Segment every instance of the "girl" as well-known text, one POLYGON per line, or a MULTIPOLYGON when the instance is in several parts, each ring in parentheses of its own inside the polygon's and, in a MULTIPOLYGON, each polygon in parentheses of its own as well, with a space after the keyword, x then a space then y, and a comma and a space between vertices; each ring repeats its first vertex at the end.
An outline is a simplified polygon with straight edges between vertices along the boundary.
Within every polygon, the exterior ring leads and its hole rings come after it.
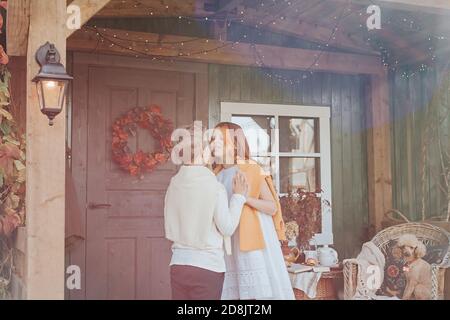
POLYGON ((218 180, 224 184, 228 192, 228 197, 232 196, 232 181, 237 172, 241 171, 245 174, 250 187, 248 197, 240 219, 239 229, 234 233, 231 240, 233 255, 226 257, 226 271, 222 296, 223 300, 248 299, 266 299, 289 300, 295 299, 293 291, 282 253, 279 240, 285 240, 285 229, 281 214, 280 204, 270 176, 265 175, 262 168, 255 161, 250 160, 248 143, 241 127, 232 123, 221 123, 215 127, 221 133, 215 135, 215 139, 222 137, 224 144, 224 151, 222 156, 215 154, 216 160, 215 170, 218 180), (230 163, 229 159, 235 160, 230 163))
POLYGON ((241 174, 235 175, 230 181, 230 191, 233 195, 230 200, 223 185, 218 182, 213 172, 203 164, 202 151, 196 158, 194 150, 194 128, 190 127, 188 136, 190 140, 187 145, 189 153, 195 155, 183 164, 177 174, 172 178, 166 194, 164 212, 166 237, 174 242, 172 248, 173 253, 170 265, 172 300, 220 300, 223 286, 225 267, 224 252, 223 248, 224 236, 231 236, 238 225, 242 209, 245 202, 248 187, 245 177, 241 174))

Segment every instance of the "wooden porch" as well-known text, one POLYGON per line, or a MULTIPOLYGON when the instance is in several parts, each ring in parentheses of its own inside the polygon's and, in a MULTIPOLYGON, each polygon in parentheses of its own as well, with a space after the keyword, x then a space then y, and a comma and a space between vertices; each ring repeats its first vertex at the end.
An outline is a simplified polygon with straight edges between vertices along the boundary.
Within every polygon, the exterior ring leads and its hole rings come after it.
MULTIPOLYGON (((342 258, 355 256, 363 243, 381 229, 383 217, 389 209, 398 208, 414 219, 419 218, 421 209, 436 215, 447 199, 435 195, 438 188, 431 169, 422 174, 418 168, 417 152, 426 152, 430 163, 439 163, 436 146, 424 151, 420 142, 426 111, 433 95, 448 75, 448 53, 450 49, 450 5, 447 1, 387 0, 373 1, 319 0, 163 0, 69 0, 66 4, 80 6, 82 28, 78 31, 66 28, 67 17, 66 5, 59 0, 15 0, 8 2, 7 52, 11 59, 8 66, 12 74, 13 114, 27 135, 27 167, 26 226, 19 229, 17 243, 19 267, 17 295, 26 298, 86 299, 95 297, 96 288, 86 291, 87 283, 96 277, 85 270, 90 262, 87 240, 95 226, 87 223, 95 179, 117 182, 124 188, 132 189, 128 180, 124 182, 115 176, 90 176, 93 159, 89 158, 96 147, 90 140, 93 135, 104 136, 92 123, 92 119, 101 122, 102 114, 95 113, 92 106, 102 105, 104 99, 92 93, 97 89, 106 95, 117 94, 119 101, 142 101, 139 92, 131 98, 108 89, 112 87, 130 91, 130 82, 159 77, 166 86, 174 85, 164 74, 171 74, 181 85, 172 89, 175 98, 171 115, 181 123, 201 119, 211 127, 221 121, 221 102, 228 102, 315 106, 328 106, 331 112, 331 180, 334 242, 342 258), (61 54, 63 63, 74 78, 66 109, 57 118, 54 127, 49 127, 46 118, 40 113, 32 79, 39 71, 33 54, 46 41, 54 42, 61 54), (70 170, 77 196, 83 239, 69 249, 64 247, 67 225, 64 213, 67 209, 66 170, 70 170), (79 265, 82 272, 81 290, 65 290, 65 270, 68 265, 79 265), (366 23, 371 14, 366 11, 370 4, 380 5, 382 28, 369 31, 366 23), (112 82, 115 75, 124 81, 112 82)), ((128 287, 130 297, 158 299, 158 284, 149 288, 128 287)), ((173 98, 155 94, 165 90, 150 83, 145 89, 169 106, 173 98)), ((145 181, 147 189, 164 188, 164 184, 145 181)), ((120 244, 113 251, 128 252, 128 246, 120 244)), ((164 173, 157 172, 154 180, 163 181, 164 173)), ((154 245, 138 241, 138 247, 154 245)), ((441 105, 450 101, 448 92, 441 105)), ((450 128, 447 118, 443 130, 450 128)), ((155 226, 157 237, 163 237, 155 226)))

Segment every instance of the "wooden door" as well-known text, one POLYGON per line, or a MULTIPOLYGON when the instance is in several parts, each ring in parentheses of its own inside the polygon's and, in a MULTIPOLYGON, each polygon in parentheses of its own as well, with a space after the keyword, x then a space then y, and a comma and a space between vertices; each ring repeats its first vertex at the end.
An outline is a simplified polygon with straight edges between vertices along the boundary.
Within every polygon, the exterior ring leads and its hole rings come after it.
MULTIPOLYGON (((163 204, 165 192, 170 179, 175 173, 176 167, 171 163, 158 167, 152 174, 145 174, 143 179, 134 178, 119 168, 111 159, 111 125, 117 117, 134 107, 158 104, 166 117, 172 120, 176 126, 188 124, 193 121, 195 93, 195 78, 194 74, 169 71, 142 70, 129 68, 93 67, 89 70, 88 130, 88 142, 87 213, 86 226, 87 230, 86 257, 86 299, 170 299, 169 264, 171 253, 170 244, 164 237, 163 204), (92 208, 92 204, 106 204, 99 209, 92 208)), ((129 145, 132 150, 141 149, 150 152, 154 147, 154 141, 150 134, 140 129, 136 136, 130 138, 129 145)))

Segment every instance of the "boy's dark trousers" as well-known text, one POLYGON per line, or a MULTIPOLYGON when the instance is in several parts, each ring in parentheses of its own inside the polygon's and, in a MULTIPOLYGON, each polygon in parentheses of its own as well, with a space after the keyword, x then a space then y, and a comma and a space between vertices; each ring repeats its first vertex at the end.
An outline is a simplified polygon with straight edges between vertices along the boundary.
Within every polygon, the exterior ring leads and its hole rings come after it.
POLYGON ((181 265, 174 265, 170 267, 172 294, 172 300, 220 300, 224 281, 224 273, 219 273, 197 267, 181 265))

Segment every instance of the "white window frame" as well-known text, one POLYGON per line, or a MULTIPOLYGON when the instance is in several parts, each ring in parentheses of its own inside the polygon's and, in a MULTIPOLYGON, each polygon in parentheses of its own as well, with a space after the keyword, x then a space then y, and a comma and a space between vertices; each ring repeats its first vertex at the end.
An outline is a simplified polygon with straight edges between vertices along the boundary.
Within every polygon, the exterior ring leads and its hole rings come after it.
MULTIPOLYGON (((231 121, 232 116, 247 115, 273 116, 275 120, 275 128, 279 129, 279 117, 297 117, 318 119, 319 123, 320 145, 320 153, 279 152, 279 143, 278 130, 275 130, 270 153, 265 155, 261 154, 259 156, 269 156, 275 159, 275 167, 278 171, 280 167, 279 161, 280 157, 313 157, 320 158, 320 177, 322 193, 321 197, 322 201, 322 228, 321 233, 316 234, 310 244, 325 245, 329 245, 333 244, 331 197, 331 174, 330 115, 331 117, 330 107, 324 106, 283 105, 277 104, 243 103, 237 102, 221 102, 221 121, 231 121)), ((280 181, 279 174, 274 178, 276 183, 277 190, 280 190, 280 181)))

